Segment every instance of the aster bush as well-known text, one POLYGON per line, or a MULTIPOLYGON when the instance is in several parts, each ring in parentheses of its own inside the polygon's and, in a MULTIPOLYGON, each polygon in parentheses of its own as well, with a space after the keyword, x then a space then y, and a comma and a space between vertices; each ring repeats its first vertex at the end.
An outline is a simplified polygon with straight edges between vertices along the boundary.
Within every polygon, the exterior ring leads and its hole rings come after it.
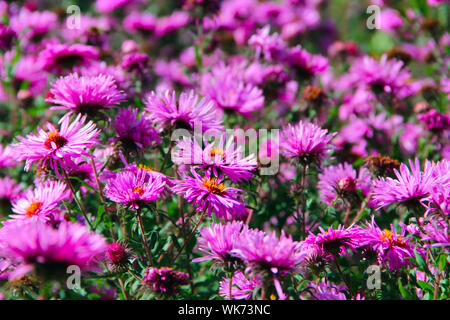
POLYGON ((239 300, 449 300, 450 261, 450 155, 449 6, 446 0, 389 1, 299 0, 184 0, 0 1, 0 299, 239 300), (366 9, 372 3, 381 9, 372 26, 366 9), (65 14, 68 5, 79 5, 80 15, 65 14), (68 278, 74 271, 79 281, 73 286, 68 278))

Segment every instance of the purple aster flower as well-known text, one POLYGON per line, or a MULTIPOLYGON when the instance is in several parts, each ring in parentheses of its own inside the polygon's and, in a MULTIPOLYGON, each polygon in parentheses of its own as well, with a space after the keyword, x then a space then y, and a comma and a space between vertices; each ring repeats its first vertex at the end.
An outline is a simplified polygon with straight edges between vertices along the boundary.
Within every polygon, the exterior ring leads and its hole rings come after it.
POLYGON ((128 206, 133 209, 140 209, 145 203, 158 200, 165 187, 165 182, 162 178, 148 174, 147 170, 139 168, 136 172, 126 171, 117 173, 114 178, 110 179, 104 189, 105 196, 116 203, 121 203, 128 206))
POLYGON ((13 203, 12 211, 17 214, 9 216, 14 219, 25 219, 36 218, 43 222, 46 222, 52 220, 54 215, 60 212, 59 208, 58 208, 62 200, 66 200, 70 198, 70 192, 67 188, 66 184, 62 182, 50 181, 43 184, 37 185, 33 190, 29 190, 21 197, 15 200, 13 203))
POLYGON ((230 295, 230 288, 229 290, 230 283, 230 279, 224 276, 220 284, 219 291, 219 295, 228 300, 232 299, 241 300, 250 300, 254 295, 258 288, 262 287, 263 282, 259 280, 257 276, 254 276, 250 278, 246 277, 242 272, 238 270, 233 275, 232 279, 231 298, 230 295))
POLYGON ((144 283, 151 288, 154 292, 166 295, 171 297, 177 294, 180 290, 179 286, 186 285, 189 283, 189 275, 186 273, 174 270, 168 267, 163 267, 159 268, 146 268, 144 278, 144 283))
POLYGON ((243 233, 250 232, 247 226, 242 222, 234 221, 223 224, 217 223, 212 223, 210 227, 204 227, 200 229, 200 235, 197 239, 199 252, 203 252, 204 256, 193 259, 193 262, 200 262, 210 260, 223 266, 228 270, 235 270, 240 260, 233 255, 232 252, 243 233))
POLYGON ((450 131, 450 115, 440 113, 438 110, 433 109, 423 113, 419 114, 417 117, 418 121, 422 122, 425 126, 427 130, 431 131, 437 134, 441 134, 444 130, 450 131))
POLYGON ((17 154, 20 160, 26 160, 25 170, 28 171, 33 163, 39 162, 39 168, 45 168, 48 162, 53 170, 58 171, 56 166, 61 165, 64 169, 64 160, 73 157, 78 157, 82 155, 89 155, 86 150, 91 148, 97 144, 98 140, 99 131, 95 128, 95 124, 91 121, 85 124, 86 117, 79 114, 75 120, 70 123, 70 117, 65 117, 60 120, 60 129, 55 128, 53 124, 47 123, 48 133, 38 126, 38 135, 33 134, 29 134, 25 137, 18 137, 19 142, 14 145, 17 149, 17 154))
POLYGON ((17 93, 21 90, 25 83, 27 83, 27 90, 34 96, 40 95, 47 85, 47 73, 43 69, 42 61, 33 56, 30 55, 21 57, 15 66, 13 80, 12 79, 12 85, 17 93))
POLYGON ((151 121, 144 117, 138 118, 138 110, 130 107, 127 109, 121 109, 119 113, 115 118, 113 126, 116 131, 116 136, 111 139, 115 142, 120 142, 125 150, 145 149, 148 147, 152 148, 161 142, 162 139, 153 127, 151 121))
POLYGON ((10 50, 14 42, 17 37, 16 33, 9 27, 4 25, 0 23, 0 50, 5 51, 6 51, 10 50))
POLYGON ((330 226, 328 230, 324 230, 323 228, 319 226, 320 233, 315 235, 310 232, 310 235, 306 238, 302 244, 303 249, 316 246, 333 256, 342 255, 349 255, 348 249, 354 251, 360 244, 360 228, 354 227, 353 225, 347 228, 343 226, 339 225, 336 229, 330 226))
POLYGON ((124 70, 126 70, 130 72, 134 72, 142 74, 142 75, 146 75, 146 70, 148 67, 149 62, 149 58, 146 54, 139 52, 132 52, 127 54, 122 57, 121 66, 124 70))
POLYGON ((237 218, 241 219, 245 218, 247 214, 245 208, 245 204, 243 203, 241 194, 243 190, 231 187, 227 187, 222 181, 222 177, 216 178, 212 176, 206 175, 202 177, 193 169, 191 169, 192 177, 185 173, 182 174, 182 180, 178 180, 174 182, 175 184, 172 191, 180 194, 192 204, 193 204, 198 212, 206 211, 210 217, 213 211, 218 219, 229 220, 233 220, 237 218))
POLYGON ((340 291, 345 289, 345 287, 336 285, 331 283, 324 278, 319 282, 311 282, 312 295, 315 300, 347 300, 345 294, 340 291))
POLYGON ((331 204, 336 198, 342 198, 351 201, 357 197, 356 189, 361 189, 362 194, 365 196, 369 195, 371 178, 369 170, 364 167, 357 171, 353 169, 352 164, 344 163, 333 166, 329 166, 323 169, 323 172, 318 175, 319 181, 317 186, 324 202, 331 204))
POLYGON ((124 27, 126 31, 132 34, 138 31, 143 33, 150 34, 154 32, 156 27, 156 23, 157 19, 153 14, 145 12, 143 13, 137 12, 133 12, 127 16, 123 21, 124 27))
POLYGON ((420 234, 422 241, 430 241, 430 244, 425 244, 423 248, 444 248, 445 251, 450 251, 450 238, 449 225, 445 218, 441 217, 433 217, 431 220, 430 218, 427 224, 422 222, 424 233, 420 234))
POLYGON ((301 121, 296 125, 294 126, 290 124, 282 130, 281 137, 280 146, 282 154, 286 157, 294 160, 304 165, 314 164, 319 165, 328 154, 331 148, 330 145, 331 140, 337 133, 328 134, 328 130, 322 129, 316 125, 311 123, 301 121))
POLYGON ((248 181, 253 175, 252 171, 256 170, 258 165, 255 154, 244 157, 241 147, 236 145, 232 137, 225 143, 225 136, 221 136, 219 142, 211 143, 206 143, 204 150, 196 140, 185 137, 179 141, 175 148, 175 153, 172 159, 175 164, 190 164, 197 168, 205 169, 216 176, 223 174, 229 178, 235 183, 244 180, 248 181))
POLYGON ((99 58, 99 52, 97 48, 92 46, 80 44, 74 44, 70 45, 64 44, 48 44, 44 50, 40 52, 39 58, 42 62, 45 70, 61 74, 65 70, 71 70, 75 66, 88 65, 99 58))
POLYGON ((299 264, 304 261, 305 253, 300 250, 300 243, 292 240, 291 236, 286 235, 283 230, 279 238, 274 231, 268 233, 261 231, 257 232, 244 232, 239 238, 232 253, 246 262, 248 270, 258 273, 262 272, 274 276, 283 276, 298 269, 299 264))
POLYGON ((0 145, 0 168, 10 168, 16 166, 18 162, 17 157, 18 157, 13 147, 9 146, 10 145, 3 147, 3 145, 0 145))
POLYGON ((175 91, 171 92, 168 90, 160 94, 153 92, 147 96, 145 103, 149 119, 162 130, 167 130, 181 128, 191 130, 198 127, 203 133, 208 130, 218 131, 223 129, 221 115, 212 101, 206 98, 199 99, 199 96, 195 95, 193 91, 186 93, 181 93, 177 102, 177 97, 175 91))
POLYGON ((254 35, 249 38, 248 44, 256 49, 256 56, 259 57, 262 53, 267 61, 279 61, 285 58, 285 52, 287 45, 285 41, 281 39, 277 33, 270 35, 270 26, 268 25, 256 31, 254 35))
POLYGON ((433 176, 433 164, 426 159, 424 170, 422 172, 419 161, 416 157, 414 164, 410 159, 409 162, 409 168, 403 162, 400 166, 400 171, 394 169, 396 179, 390 178, 391 177, 384 178, 384 177, 374 181, 372 189, 372 198, 378 207, 378 209, 382 208, 396 202, 403 203, 407 205, 415 205, 419 201, 428 196, 432 187, 436 184, 438 179, 433 176))
POLYGON ((174 32, 184 27, 189 23, 190 17, 187 12, 178 11, 174 11, 171 15, 159 18, 156 23, 155 30, 155 34, 158 36, 164 36, 174 32))
MULTIPOLYGON (((372 215, 372 221, 366 225, 366 227, 361 229, 361 246, 366 246, 378 253, 378 262, 391 270, 397 270, 401 268, 413 264, 407 257, 414 257, 414 247, 409 238, 405 238, 405 231, 404 227, 402 231, 399 235, 391 223, 391 230, 386 229, 382 230, 378 227, 372 215)), ((424 250, 418 247, 417 250, 420 254, 423 254, 424 250)))
POLYGON ((42 40, 42 39, 50 30, 58 25, 58 18, 56 14, 52 12, 48 11, 30 11, 25 8, 20 10, 18 15, 11 17, 10 24, 12 29, 18 34, 22 34, 22 36, 28 40, 37 42, 42 40))
POLYGON ((139 2, 142 0, 96 0, 95 7, 97 11, 103 14, 107 14, 112 12, 118 9, 118 8, 126 6, 134 2, 139 2))
POLYGON ((125 243, 121 242, 114 242, 109 244, 107 250, 106 255, 112 268, 118 271, 126 271, 129 263, 129 259, 133 257, 131 250, 127 247, 125 243))
POLYGON ((379 61, 367 56, 355 62, 350 69, 351 74, 355 74, 355 83, 363 83, 371 87, 372 91, 375 93, 390 93, 398 95, 400 98, 406 96, 411 93, 408 88, 411 78, 411 74, 405 66, 404 68, 404 63, 395 59, 388 59, 387 55, 383 55, 379 61))
POLYGON ((104 258, 104 254, 107 247, 106 241, 98 234, 89 232, 85 226, 69 222, 62 222, 57 230, 51 226, 35 220, 26 219, 6 226, 0 229, 0 255, 12 264, 18 267, 10 274, 10 278, 14 279, 32 271, 39 277, 46 279, 67 279, 67 267, 75 265, 84 271, 96 270, 98 261, 104 258))
POLYGON ((113 77, 109 75, 87 76, 79 76, 76 72, 67 76, 58 78, 53 82, 52 87, 46 97, 46 101, 54 105, 51 109, 56 110, 63 110, 68 111, 67 116, 73 113, 85 114, 91 117, 96 116, 101 112, 117 106, 125 100, 125 94, 119 90, 113 77))
POLYGON ((400 29, 402 27, 404 23, 398 11, 394 9, 388 8, 386 8, 380 12, 380 29, 384 31, 389 33, 394 34, 396 30, 400 29))
POLYGON ((0 207, 3 211, 7 206, 9 208, 12 202, 22 194, 23 185, 18 183, 14 180, 9 177, 3 177, 5 178, 0 177, 0 207))
POLYGON ((317 74, 323 73, 327 70, 328 66, 328 59, 320 55, 315 55, 310 53, 299 45, 295 47, 288 50, 286 61, 290 66, 295 68, 300 77, 305 78, 309 78, 317 74))
POLYGON ((226 65, 223 63, 219 63, 212 67, 211 71, 202 75, 201 80, 201 89, 204 94, 209 96, 216 104, 220 108, 227 111, 234 111, 246 117, 250 117, 255 111, 261 110, 264 106, 264 96, 262 90, 253 84, 248 82, 244 79, 245 69, 244 64, 226 65))

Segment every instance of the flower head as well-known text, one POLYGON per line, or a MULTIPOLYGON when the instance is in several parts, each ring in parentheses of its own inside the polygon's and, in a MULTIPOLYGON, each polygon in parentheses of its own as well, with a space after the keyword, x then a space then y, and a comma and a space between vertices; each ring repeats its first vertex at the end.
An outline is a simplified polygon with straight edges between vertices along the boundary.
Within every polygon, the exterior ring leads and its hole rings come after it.
POLYGON ((243 190, 227 186, 222 182, 222 178, 216 178, 207 175, 203 177, 191 169, 192 176, 185 174, 182 176, 182 180, 176 180, 173 188, 173 192, 182 194, 187 200, 195 206, 197 211, 202 211, 206 210, 210 217, 213 211, 218 218, 226 220, 246 217, 245 205, 242 201, 241 196, 242 191, 243 190))
POLYGON ((31 271, 44 278, 59 279, 66 279, 67 275, 67 267, 74 265, 78 266, 82 270, 95 270, 97 262, 103 258, 107 245, 103 237, 97 234, 89 232, 85 226, 69 222, 62 222, 57 230, 51 226, 35 220, 26 219, 6 226, 0 229, 0 255, 18 267, 10 275, 11 278, 19 277, 31 271))
POLYGON ((49 44, 40 54, 39 58, 42 60, 45 70, 61 74, 65 70, 72 70, 73 67, 83 65, 87 65, 99 58, 99 53, 97 48, 95 47, 82 44, 74 44, 70 45, 64 44, 49 44))
POLYGON ((193 91, 186 93, 181 93, 177 100, 175 91, 166 90, 163 94, 158 94, 153 92, 147 96, 146 105, 146 111, 150 120, 161 129, 181 128, 189 130, 199 127, 203 133, 208 130, 223 130, 221 117, 218 117, 218 112, 213 102, 205 98, 199 100, 199 96, 195 95, 193 91))
POLYGON ((210 143, 206 142, 204 150, 195 139, 190 139, 186 137, 178 142, 175 149, 175 155, 172 160, 178 164, 189 164, 201 169, 206 170, 216 176, 223 174, 229 178, 234 182, 239 182, 243 180, 250 180, 252 173, 257 167, 257 163, 255 155, 250 155, 244 158, 242 148, 238 146, 237 147, 232 137, 225 144, 225 138, 223 135, 218 142, 210 143))
POLYGON ((39 162, 39 168, 43 168, 49 163, 51 168, 57 171, 58 164, 65 168, 64 160, 73 157, 78 157, 82 155, 88 155, 87 150, 97 144, 99 131, 91 120, 85 125, 86 116, 79 115, 70 123, 70 117, 65 117, 60 120, 60 127, 58 130, 52 123, 47 123, 47 132, 39 127, 37 129, 39 135, 29 134, 25 137, 18 137, 19 142, 15 145, 19 160, 26 160, 25 170, 28 171, 33 163, 39 162))
POLYGON ((328 130, 322 129, 316 125, 311 123, 300 121, 297 125, 293 126, 289 124, 282 132, 282 138, 280 142, 281 153, 288 158, 293 159, 304 165, 313 164, 320 164, 323 159, 327 156, 331 148, 330 143, 335 134, 328 134, 328 130))
POLYGON ((147 268, 145 271, 144 280, 145 284, 151 288, 155 292, 169 296, 173 296, 177 294, 180 290, 179 286, 186 285, 188 284, 189 275, 186 273, 174 270, 172 268, 164 267, 159 268, 147 268))
POLYGON ((348 250, 355 250, 360 244, 360 229, 352 226, 346 228, 340 225, 334 229, 331 225, 328 230, 325 230, 321 227, 319 227, 320 231, 317 235, 311 233, 304 241, 302 245, 307 247, 312 246, 316 246, 325 251, 325 252, 334 256, 343 254, 348 255, 348 250))
POLYGON ((57 165, 64 167, 64 160, 73 157, 78 157, 81 155, 88 155, 86 150, 96 145, 99 132, 92 120, 85 124, 86 116, 79 115, 70 123, 70 117, 65 117, 60 120, 61 125, 59 129, 55 128, 51 123, 47 122, 47 132, 39 127, 37 129, 38 135, 30 133, 25 137, 18 137, 19 142, 15 145, 19 160, 26 160, 25 170, 28 171, 33 163, 39 161, 39 168, 43 168, 49 163, 51 168, 57 171, 57 165))
POLYGON ((244 273, 238 270, 233 275, 231 281, 232 281, 231 298, 229 288, 230 282, 230 278, 224 276, 220 283, 219 292, 220 296, 226 299, 246 300, 250 300, 254 295, 256 290, 263 285, 262 280, 261 282, 257 276, 247 277, 244 273))
POLYGON ((104 192, 106 197, 115 202, 124 204, 134 209, 138 209, 143 205, 148 202, 156 201, 164 190, 166 182, 162 178, 151 175, 149 175, 145 169, 139 168, 136 172, 128 171, 118 173, 111 179, 110 179, 105 187, 104 192))
POLYGON ((122 147, 126 150, 146 149, 148 147, 153 147, 161 142, 162 139, 153 127, 151 121, 144 117, 138 118, 138 109, 130 108, 126 109, 121 109, 119 113, 116 117, 113 126, 116 131, 116 136, 112 138, 112 141, 121 143, 122 147))
POLYGON ((195 262, 199 262, 208 260, 212 260, 222 265, 228 269, 234 269, 240 260, 233 255, 232 251, 239 240, 242 234, 249 231, 248 227, 241 222, 234 221, 224 224, 214 223, 209 227, 203 227, 200 231, 200 237, 197 238, 199 251, 205 255, 193 260, 195 262))
POLYGON ((34 190, 29 190, 21 197, 14 201, 12 210, 17 214, 9 216, 14 219, 21 219, 36 218, 45 222, 51 220, 55 214, 60 213, 59 206, 61 201, 69 198, 70 194, 65 183, 61 182, 50 181, 37 186, 34 190))
POLYGON ((46 101, 54 105, 51 109, 68 111, 67 115, 74 113, 91 116, 97 116, 100 112, 117 106, 125 100, 125 94, 118 89, 114 78, 110 75, 84 76, 79 76, 76 72, 67 76, 59 78, 53 82, 52 87, 47 95, 46 101))
POLYGON ((374 181, 372 190, 374 202, 381 208, 396 202, 408 204, 413 204, 421 200, 425 197, 429 195, 432 186, 437 183, 437 178, 433 176, 433 164, 426 159, 424 170, 422 172, 419 161, 416 157, 414 164, 410 159, 409 162, 409 168, 404 164, 402 163, 399 170, 394 169, 396 179, 388 177, 379 179, 374 181))
POLYGON ((359 188, 364 196, 368 196, 370 189, 370 175, 367 169, 363 168, 357 172, 349 163, 341 163, 335 166, 330 166, 323 169, 323 172, 318 175, 319 179, 318 187, 323 201, 330 205, 336 198, 341 198, 352 201, 351 200, 357 197, 356 190, 359 188))
POLYGON ((275 231, 268 233, 261 231, 257 232, 250 232, 244 233, 236 244, 236 248, 232 251, 237 257, 245 261, 248 267, 247 269, 255 273, 261 273, 266 276, 283 276, 292 271, 297 270, 298 265, 303 261, 305 254, 300 251, 299 242, 293 241, 291 237, 282 232, 279 238, 275 231))
MULTIPOLYGON (((406 259, 408 257, 414 257, 414 247, 409 238, 405 237, 405 230, 403 229, 401 233, 397 233, 392 224, 390 229, 381 230, 375 222, 372 216, 372 221, 365 226, 361 231, 361 246, 368 247, 378 253, 378 262, 390 269, 388 270, 397 270, 402 267, 412 264, 410 260, 406 259)), ((418 253, 423 253, 423 249, 417 247, 418 253)))

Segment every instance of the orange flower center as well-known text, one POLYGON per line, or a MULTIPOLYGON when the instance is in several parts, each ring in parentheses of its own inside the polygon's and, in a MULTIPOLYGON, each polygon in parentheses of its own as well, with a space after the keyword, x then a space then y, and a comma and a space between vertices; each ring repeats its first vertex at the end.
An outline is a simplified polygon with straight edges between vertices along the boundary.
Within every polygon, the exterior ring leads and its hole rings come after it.
POLYGON ((405 241, 401 238, 403 237, 396 235, 398 236, 394 237, 393 232, 393 231, 385 229, 384 229, 382 233, 380 235, 380 239, 385 242, 387 242, 390 244, 397 245, 401 246, 405 244, 405 241))
POLYGON ((135 186, 132 190, 132 192, 138 193, 140 197, 141 196, 144 194, 144 190, 143 188, 139 186, 135 186))
POLYGON ((25 213, 27 218, 30 218, 36 215, 38 215, 37 214, 41 208, 43 204, 42 202, 32 202, 30 206, 26 209, 26 213, 25 213))
POLYGON ((213 157, 215 157, 217 155, 222 156, 222 158, 225 158, 225 152, 224 150, 219 148, 213 147, 210 152, 210 156, 213 157))
POLYGON ((218 183, 216 178, 205 178, 202 184, 210 193, 217 194, 222 194, 227 188, 224 184, 220 183, 218 183))
POLYGON ((148 171, 148 172, 155 171, 156 171, 155 169, 150 166, 145 165, 141 164, 139 164, 138 167, 138 169, 142 169, 148 171))
POLYGON ((57 130, 55 131, 48 132, 47 139, 44 143, 45 147, 48 149, 58 149, 62 147, 67 143, 67 139, 60 135, 58 131, 57 130))

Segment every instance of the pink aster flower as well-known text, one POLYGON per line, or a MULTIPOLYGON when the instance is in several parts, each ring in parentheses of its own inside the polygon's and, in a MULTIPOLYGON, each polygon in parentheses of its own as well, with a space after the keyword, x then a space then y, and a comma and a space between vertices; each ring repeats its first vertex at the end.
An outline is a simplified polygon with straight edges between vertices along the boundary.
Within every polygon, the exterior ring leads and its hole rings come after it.
POLYGON ((383 55, 379 61, 367 56, 355 62, 350 69, 351 74, 355 74, 355 83, 363 83, 371 87, 372 91, 375 93, 382 93, 382 92, 395 94, 402 98, 411 93, 408 89, 410 84, 411 74, 402 61, 387 58, 387 55, 383 55))
POLYGON ((122 58, 122 60, 120 65, 123 69, 128 71, 131 72, 135 72, 140 74, 145 75, 147 74, 146 70, 148 66, 149 62, 149 58, 148 55, 140 52, 132 52, 125 54, 122 58))
POLYGON ((19 160, 26 160, 25 170, 28 171, 33 163, 39 162, 39 168, 43 168, 49 163, 51 168, 58 172, 57 167, 59 165, 64 168, 64 160, 68 158, 84 155, 88 156, 87 150, 95 146, 98 140, 99 131, 95 128, 95 124, 91 121, 85 124, 86 117, 79 114, 75 120, 70 123, 70 117, 65 117, 60 120, 60 127, 58 130, 52 123, 47 123, 48 133, 38 126, 38 135, 33 134, 29 134, 25 137, 18 137, 19 142, 15 145, 19 160))
POLYGON ((180 290, 179 286, 186 285, 189 283, 189 275, 186 273, 174 270, 168 267, 163 267, 159 268, 146 268, 144 278, 144 283, 148 286, 155 292, 163 294, 169 296, 173 296, 177 294, 180 290))
POLYGON ((99 52, 97 48, 92 46, 80 44, 74 44, 70 45, 64 44, 50 44, 40 53, 39 58, 42 62, 45 70, 61 74, 65 70, 71 70, 75 66, 88 65, 99 58, 99 52))
POLYGON ((190 17, 187 12, 179 11, 174 11, 171 15, 159 18, 156 23, 155 30, 155 34, 158 36, 162 36, 167 35, 184 27, 189 23, 190 17))
POLYGON ((84 271, 96 270, 98 261, 104 258, 104 253, 107 247, 106 241, 98 234, 89 232, 85 226, 69 222, 62 222, 57 230, 51 226, 35 220, 26 219, 6 226, 0 229, 0 256, 4 257, 10 263, 17 266, 15 270, 10 274, 10 278, 14 279, 32 271, 36 273, 38 277, 54 279, 67 279, 67 267, 74 264, 84 271))
POLYGON ((219 63, 212 67, 211 71, 202 75, 201 80, 201 89, 204 94, 209 96, 216 104, 220 108, 227 111, 234 111, 246 117, 250 117, 255 112, 261 110, 264 106, 264 96, 262 90, 253 84, 244 79, 245 68, 243 64, 227 65, 223 63, 219 63))
POLYGON ((345 287, 336 285, 331 283, 324 278, 319 282, 311 282, 311 288, 313 292, 312 294, 315 300, 347 300, 345 294, 340 291, 345 289, 345 287))
POLYGON ((416 157, 414 164, 410 159, 409 162, 409 167, 402 163, 400 166, 400 171, 394 169, 396 179, 390 178, 391 177, 377 179, 373 182, 372 195, 374 201, 377 205, 379 209, 389 205, 389 204, 398 202, 412 205, 429 195, 432 187, 437 182, 437 178, 433 176, 433 165, 430 161, 426 160, 424 169, 422 172, 419 161, 416 157))
POLYGON ((0 50, 4 51, 8 51, 12 46, 17 37, 17 34, 10 27, 0 23, 0 50))
POLYGON ((21 57, 15 66, 13 79, 12 82, 14 88, 18 93, 20 89, 21 90, 25 83, 28 83, 26 91, 27 90, 34 96, 40 95, 47 85, 47 73, 43 69, 42 61, 31 55, 21 57))
POLYGON ((114 178, 110 179, 104 189, 105 196, 116 203, 121 203, 128 206, 133 209, 140 209, 145 203, 155 201, 158 199, 165 188, 165 182, 160 177, 150 176, 145 169, 139 168, 136 172, 126 171, 117 173, 114 178))
POLYGON ((46 101, 54 105, 51 109, 56 110, 63 110, 68 111, 65 116, 75 113, 85 114, 92 117, 97 115, 102 111, 118 106, 125 98, 125 94, 119 90, 113 77, 109 75, 87 76, 79 76, 76 72, 67 76, 59 78, 53 82, 52 87, 47 95, 46 101))
POLYGON ((450 251, 450 234, 449 225, 445 218, 441 217, 434 217, 430 219, 425 223, 421 222, 423 226, 424 233, 420 234, 422 241, 427 241, 432 242, 424 245, 424 248, 444 248, 445 251, 450 251))
POLYGON ((295 47, 288 50, 288 55, 286 61, 288 64, 296 69, 298 74, 303 78, 304 77, 308 78, 317 74, 322 74, 327 70, 328 66, 328 59, 320 55, 315 55, 310 53, 299 45, 295 47))
POLYGON ((239 300, 251 300, 258 288, 262 287, 263 283, 255 276, 249 278, 245 276, 242 272, 238 270, 233 275, 232 279, 231 298, 229 293, 230 279, 224 276, 220 284, 219 291, 219 295, 228 300, 232 299, 239 300))
POLYGON ((191 169, 192 177, 185 173, 182 174, 182 180, 178 180, 174 182, 173 192, 182 194, 184 198, 194 205, 197 211, 200 212, 206 210, 209 216, 214 212, 219 219, 230 220, 237 218, 243 219, 247 215, 241 194, 243 191, 240 189, 229 187, 222 183, 222 177, 216 178, 212 176, 206 175, 203 177, 198 174, 194 169, 191 169))
POLYGON ((318 188, 324 202, 331 204, 335 199, 339 197, 350 200, 356 196, 357 189, 361 189, 362 195, 367 196, 370 191, 370 184, 371 178, 369 170, 364 167, 357 171, 353 168, 351 164, 345 163, 341 163, 335 166, 329 166, 323 169, 323 172, 318 175, 319 179, 318 188))
POLYGON ((115 118, 113 126, 116 131, 116 136, 112 138, 112 141, 117 142, 121 142, 125 150, 145 149, 148 147, 152 148, 161 142, 162 139, 153 127, 151 121, 144 117, 138 117, 138 110, 130 107, 127 109, 121 109, 119 113, 115 118))
POLYGON ((336 133, 328 134, 328 130, 323 129, 312 123, 300 121, 297 125, 293 126, 290 124, 282 130, 281 137, 280 146, 282 154, 286 157, 297 161, 304 165, 314 164, 319 165, 328 154, 331 148, 330 143, 336 133))
MULTIPOLYGON (((397 233, 397 232, 391 223, 391 230, 386 229, 382 230, 379 228, 372 217, 372 221, 363 228, 361 234, 361 246, 365 246, 370 248, 378 253, 378 257, 379 263, 385 266, 391 270, 397 270, 401 268, 413 264, 407 257, 414 257, 414 247, 409 238, 405 237, 405 231, 404 227, 401 233, 397 233)), ((421 255, 424 252, 422 248, 416 248, 421 255)))
POLYGON ((283 276, 297 269, 299 265, 304 259, 305 253, 300 250, 300 243, 292 240, 291 236, 286 235, 283 230, 279 238, 274 231, 268 233, 261 231, 257 232, 244 232, 239 238, 232 253, 246 262, 248 269, 256 273, 263 272, 276 276, 283 276))
POLYGON ((21 197, 14 201, 12 209, 16 214, 9 216, 14 219, 23 219, 36 218, 43 222, 46 222, 52 220, 54 215, 60 212, 59 208, 58 208, 62 200, 67 200, 70 196, 70 192, 67 188, 66 184, 62 182, 50 181, 36 186, 33 190, 29 190, 21 197))
POLYGON ((121 7, 127 6, 127 5, 132 3, 142 1, 140 0, 96 0, 95 4, 95 8, 96 8, 98 12, 105 14, 111 13, 112 12, 121 7))
POLYGON ((50 30, 58 25, 58 18, 56 14, 50 11, 30 11, 26 8, 22 8, 18 14, 11 17, 10 25, 13 30, 18 34, 22 34, 22 36, 28 40, 37 42, 41 40, 50 30))
POLYGON ((4 147, 0 143, 0 168, 8 168, 16 166, 17 162, 17 155, 14 149, 10 146, 9 145, 4 147))
POLYGON ((158 94, 154 92, 147 96, 145 103, 149 119, 162 130, 168 130, 174 128, 181 128, 191 130, 198 127, 203 132, 210 130, 218 131, 223 129, 221 115, 216 108, 211 100, 204 98, 199 100, 199 96, 195 95, 193 91, 186 93, 182 92, 177 100, 176 92, 167 90, 164 93, 158 94))
POLYGON ((319 226, 320 233, 316 235, 311 233, 302 243, 303 249, 316 246, 328 253, 334 256, 341 255, 349 255, 348 249, 354 251, 360 244, 360 229, 353 226, 346 228, 340 225, 336 229, 330 226, 328 230, 324 230, 323 228, 319 226))
POLYGON ((229 178, 235 183, 244 180, 248 181, 252 177, 253 173, 257 168, 257 163, 256 156, 252 154, 246 157, 243 156, 243 152, 240 146, 237 147, 232 136, 225 144, 225 136, 221 136, 219 141, 214 143, 206 143, 204 150, 195 139, 190 139, 186 137, 178 142, 175 149, 175 154, 172 158, 173 162, 177 164, 190 164, 197 168, 205 169, 216 176, 223 174, 229 178))
POLYGON ((193 259, 193 262, 200 262, 210 260, 220 264, 229 269, 233 269, 237 266, 233 265, 239 262, 239 259, 232 254, 232 250, 234 249, 242 234, 249 231, 248 227, 243 222, 233 221, 225 224, 217 223, 212 223, 210 227, 204 227, 200 229, 200 235, 197 239, 199 252, 203 252, 204 256, 193 259))
POLYGON ((3 177, 5 178, 0 177, 0 207, 7 200, 8 204, 19 196, 20 196, 22 192, 23 186, 22 184, 19 184, 14 180, 9 177, 3 177))
POLYGON ((450 115, 440 113, 438 110, 433 109, 423 113, 419 114, 417 117, 418 121, 423 123, 425 125, 426 129, 431 131, 434 133, 439 134, 445 131, 450 131, 450 115))
POLYGON ((394 9, 389 8, 385 8, 387 9, 382 10, 379 18, 381 23, 380 24, 381 30, 385 31, 392 34, 403 26, 404 23, 398 11, 394 9))
POLYGON ((156 25, 157 18, 153 14, 145 12, 143 13, 137 12, 133 12, 126 17, 123 22, 125 30, 130 33, 134 33, 138 31, 149 34, 154 32, 156 25))

